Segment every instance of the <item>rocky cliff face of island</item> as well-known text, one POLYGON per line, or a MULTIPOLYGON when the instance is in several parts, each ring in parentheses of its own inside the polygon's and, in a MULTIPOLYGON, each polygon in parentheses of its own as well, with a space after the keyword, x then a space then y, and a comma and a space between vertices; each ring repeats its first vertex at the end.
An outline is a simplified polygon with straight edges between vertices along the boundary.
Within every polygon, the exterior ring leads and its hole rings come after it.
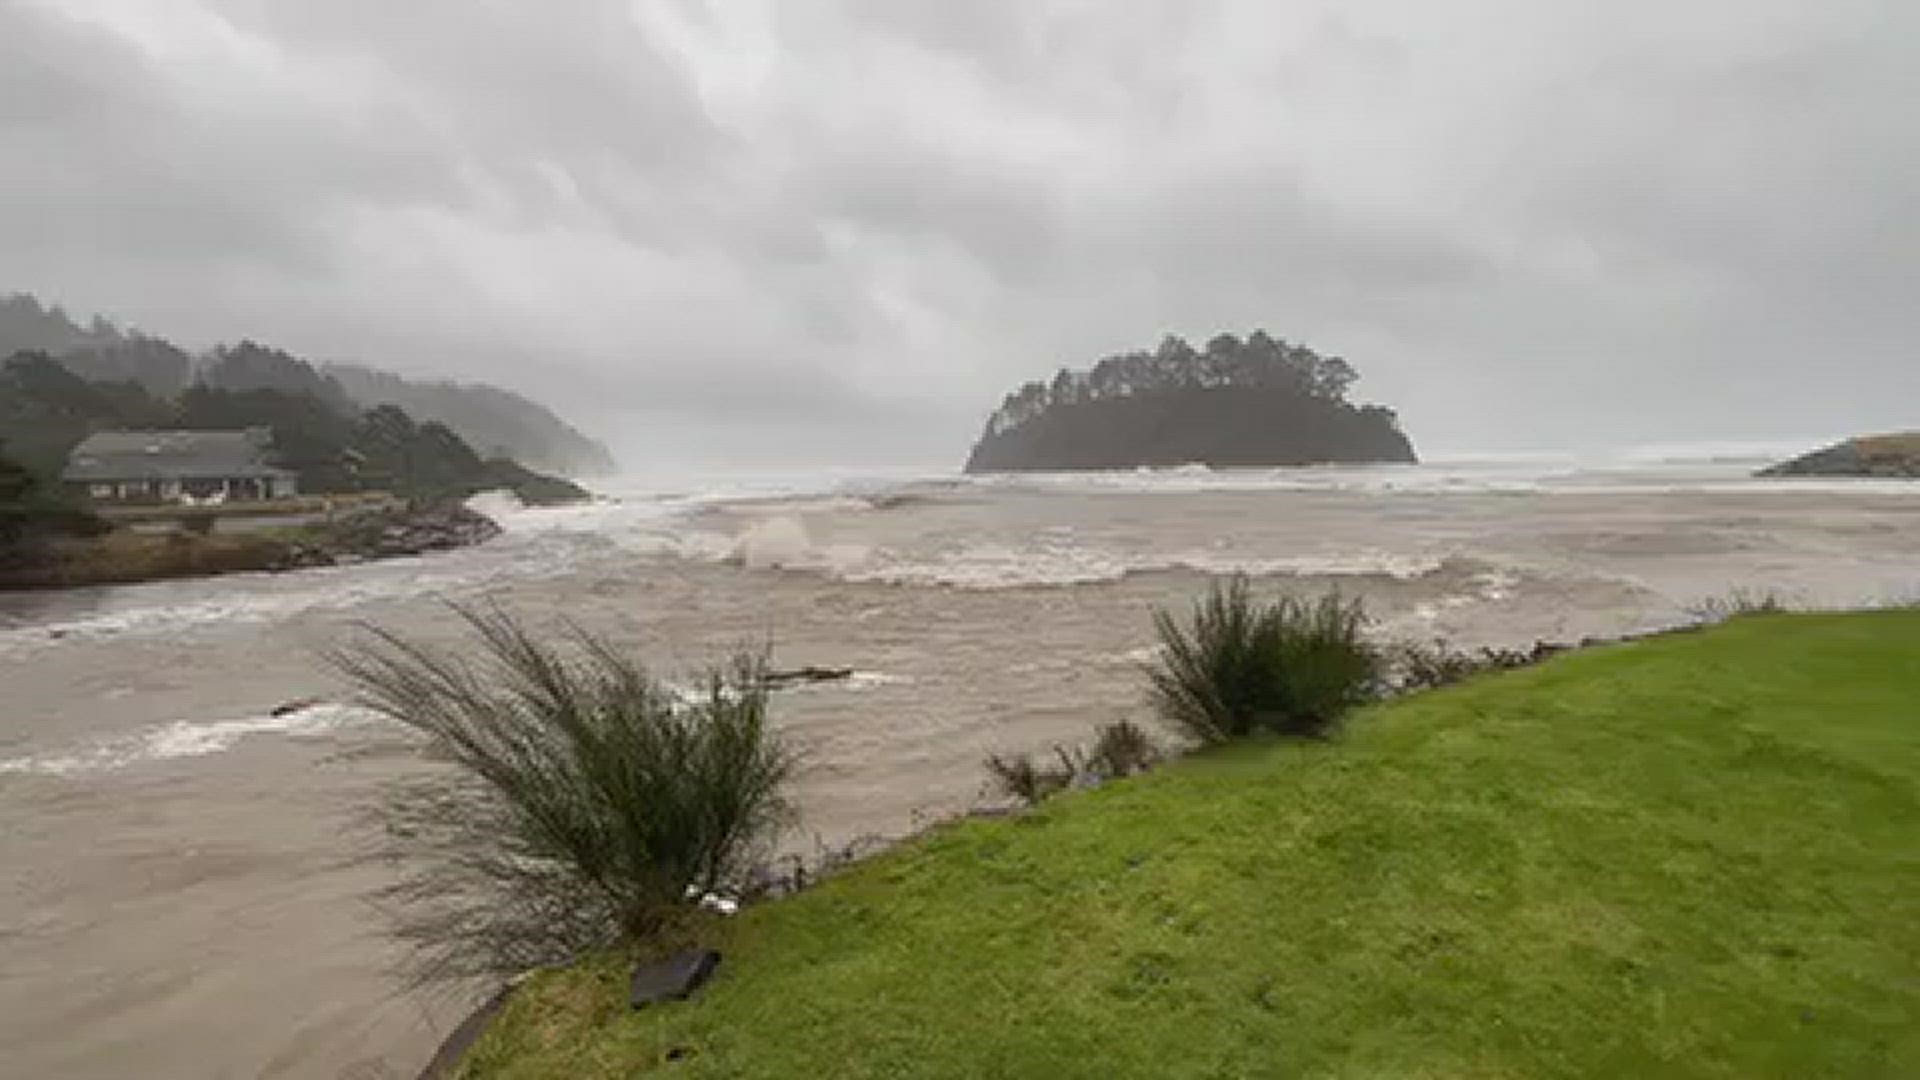
POLYGON ((1904 478, 1920 479, 1920 432, 1851 439, 1762 470, 1757 475, 1764 477, 1794 477, 1798 476, 1904 478))
POLYGON ((1199 351, 1177 338, 1169 338, 1155 351, 1109 357, 1083 372, 1063 370, 1049 383, 1031 382, 1006 397, 971 452, 965 471, 1090 470, 1201 464, 1218 467, 1292 466, 1325 463, 1415 462, 1415 451, 1390 408, 1348 403, 1345 392, 1359 375, 1347 362, 1255 332, 1244 340, 1224 333, 1199 351))

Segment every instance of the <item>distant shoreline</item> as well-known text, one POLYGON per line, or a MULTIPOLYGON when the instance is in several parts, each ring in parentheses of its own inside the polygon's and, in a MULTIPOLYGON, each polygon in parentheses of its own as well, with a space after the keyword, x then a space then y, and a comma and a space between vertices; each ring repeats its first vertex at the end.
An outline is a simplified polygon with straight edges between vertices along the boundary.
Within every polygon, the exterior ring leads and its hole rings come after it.
MULTIPOLYGON (((216 516, 186 508, 171 516, 181 526, 161 533, 122 528, 101 536, 51 539, 0 564, 0 591, 44 591, 256 572, 281 572, 414 555, 475 545, 496 537, 502 529, 490 518, 458 503, 421 507, 395 502, 358 509, 335 519, 220 533, 216 516), (205 522, 203 532, 188 522, 205 522)), ((255 515, 254 508, 234 508, 233 516, 255 515)), ((136 515, 143 520, 166 520, 167 514, 136 515)), ((268 506, 258 514, 288 513, 268 506)))

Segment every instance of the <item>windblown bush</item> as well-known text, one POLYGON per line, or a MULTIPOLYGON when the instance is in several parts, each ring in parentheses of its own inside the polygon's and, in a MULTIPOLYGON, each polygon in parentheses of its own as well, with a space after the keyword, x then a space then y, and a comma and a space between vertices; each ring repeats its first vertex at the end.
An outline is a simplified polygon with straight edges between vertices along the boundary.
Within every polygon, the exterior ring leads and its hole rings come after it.
POLYGON ((1791 610, 1787 601, 1774 591, 1758 591, 1742 588, 1736 588, 1721 596, 1706 597, 1687 608, 1688 615, 1698 623, 1713 624, 1744 616, 1778 614, 1791 610))
POLYGON ((1036 805, 1070 786, 1075 776, 1074 763, 1062 748, 1055 747, 1057 765, 1042 764, 1029 754, 1003 756, 997 753, 990 753, 984 761, 995 792, 1004 797, 1018 800, 1030 806, 1036 805))
POLYGON ((1379 656, 1363 635, 1365 617, 1362 605, 1331 593, 1313 602, 1284 597, 1265 605, 1254 600, 1245 577, 1215 584, 1195 606, 1185 625, 1164 609, 1155 611, 1154 622, 1162 646, 1159 662, 1148 669, 1151 701, 1162 716, 1202 744, 1222 742, 1265 731, 1294 735, 1321 735, 1349 709, 1367 699, 1377 682, 1379 656))
POLYGON ((1092 748, 1054 746, 1054 763, 1042 763, 1031 755, 1005 756, 990 753, 985 761, 995 793, 1033 806, 1068 788, 1082 784, 1095 784, 1145 771, 1161 760, 1161 749, 1141 727, 1124 718, 1098 727, 1092 748))
POLYGON ((1145 771, 1158 763, 1162 755, 1159 745, 1144 729, 1130 720, 1123 718, 1099 727, 1094 745, 1082 758, 1085 768, 1103 779, 1122 777, 1145 771))
POLYGON ((396 920, 395 933, 412 947, 414 975, 421 982, 519 970, 564 961, 588 949, 643 939, 670 923, 688 895, 730 884, 761 856, 790 815, 783 791, 795 761, 768 725, 765 656, 746 652, 708 671, 696 694, 677 694, 602 638, 572 626, 560 645, 542 642, 507 612, 456 608, 477 636, 478 651, 471 661, 372 627, 367 639, 334 653, 331 660, 357 685, 366 704, 427 737, 430 751, 455 768, 399 787, 378 812, 404 874, 380 898, 396 920))

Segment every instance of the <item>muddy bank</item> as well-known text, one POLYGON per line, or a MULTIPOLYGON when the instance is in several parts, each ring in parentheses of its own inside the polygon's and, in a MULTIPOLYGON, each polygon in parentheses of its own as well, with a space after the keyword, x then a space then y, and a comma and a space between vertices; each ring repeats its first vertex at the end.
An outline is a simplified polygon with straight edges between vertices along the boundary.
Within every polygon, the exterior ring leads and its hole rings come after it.
POLYGON ((151 533, 122 529, 99 537, 50 539, 0 556, 0 589, 27 590, 131 583, 242 572, 282 571, 420 554, 479 544, 499 534, 499 526, 491 519, 459 504, 433 507, 375 509, 330 522, 229 534, 186 531, 151 533))

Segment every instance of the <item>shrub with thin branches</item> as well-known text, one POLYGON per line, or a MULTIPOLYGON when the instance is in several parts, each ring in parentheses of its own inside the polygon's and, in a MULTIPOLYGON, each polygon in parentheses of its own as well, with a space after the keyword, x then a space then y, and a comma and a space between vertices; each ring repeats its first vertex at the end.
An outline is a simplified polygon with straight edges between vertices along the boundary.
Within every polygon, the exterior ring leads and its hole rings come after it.
POLYGON ((988 754, 985 763, 994 788, 999 795, 1018 800, 1032 806, 1071 786, 1076 772, 1075 763, 1063 748, 1055 747, 1058 765, 1049 765, 1038 761, 1030 754, 1015 755, 988 754))
POLYGON ((663 929, 685 906, 684 896, 729 884, 765 852, 792 812, 782 792, 796 761, 769 725, 765 655, 744 651, 707 671, 696 693, 677 693, 601 637, 573 625, 554 643, 537 638, 511 613, 455 607, 478 639, 473 656, 455 655, 371 626, 364 639, 331 653, 332 662, 356 685, 364 703, 426 737, 429 750, 454 768, 400 785, 378 811, 403 875, 380 898, 396 920, 395 933, 413 948, 413 976, 422 982, 520 970, 566 960, 587 949, 640 940, 663 929))
POLYGON ((1375 648, 1364 639, 1365 614, 1362 605, 1332 592, 1312 602, 1284 596, 1268 604, 1256 601, 1244 576, 1214 584, 1194 607, 1185 625, 1164 608, 1153 613, 1161 648, 1158 663, 1148 668, 1150 699, 1158 712, 1201 744, 1224 742, 1264 731, 1295 735, 1321 735, 1351 707, 1366 700, 1377 683, 1380 661, 1375 648))
POLYGON ((1032 755, 1006 756, 990 753, 985 762, 995 791, 1001 796, 1016 799, 1031 806, 1079 784, 1095 784, 1143 772, 1157 764, 1162 756, 1159 746, 1145 730, 1124 718, 1097 727, 1092 748, 1054 746, 1054 764, 1037 761, 1032 755))
POLYGON ((1085 767, 1104 779, 1118 778, 1145 771, 1159 762, 1163 753, 1156 741, 1142 728, 1128 719, 1122 718, 1099 727, 1093 747, 1085 756, 1085 767))
POLYGON ((1686 611, 1694 621, 1707 624, 1723 622, 1730 619, 1754 615, 1780 614, 1790 610, 1788 602, 1776 592, 1769 590, 1759 591, 1743 588, 1736 588, 1723 595, 1706 597, 1689 606, 1686 611))

